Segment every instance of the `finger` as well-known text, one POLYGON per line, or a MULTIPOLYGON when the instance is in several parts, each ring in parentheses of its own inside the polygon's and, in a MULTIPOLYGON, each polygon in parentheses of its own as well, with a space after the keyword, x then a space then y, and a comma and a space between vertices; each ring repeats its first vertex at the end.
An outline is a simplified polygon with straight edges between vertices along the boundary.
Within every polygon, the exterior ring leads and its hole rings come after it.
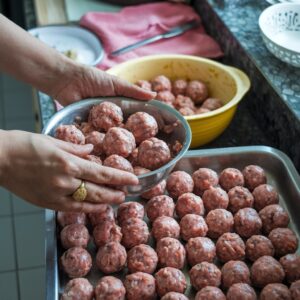
POLYGON ((69 153, 73 154, 77 156, 83 157, 91 153, 93 149, 94 146, 91 144, 79 145, 67 142, 57 139, 53 139, 55 144, 61 149, 69 153))

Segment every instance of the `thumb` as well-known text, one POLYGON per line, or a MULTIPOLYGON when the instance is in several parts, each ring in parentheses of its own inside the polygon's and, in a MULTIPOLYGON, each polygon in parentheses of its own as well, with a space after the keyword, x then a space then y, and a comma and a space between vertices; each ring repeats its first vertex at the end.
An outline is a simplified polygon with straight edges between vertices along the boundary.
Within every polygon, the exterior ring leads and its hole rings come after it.
POLYGON ((67 142, 61 140, 55 139, 55 143, 60 149, 65 151, 71 154, 73 154, 80 157, 83 157, 91 153, 93 149, 94 146, 91 144, 79 145, 67 142))

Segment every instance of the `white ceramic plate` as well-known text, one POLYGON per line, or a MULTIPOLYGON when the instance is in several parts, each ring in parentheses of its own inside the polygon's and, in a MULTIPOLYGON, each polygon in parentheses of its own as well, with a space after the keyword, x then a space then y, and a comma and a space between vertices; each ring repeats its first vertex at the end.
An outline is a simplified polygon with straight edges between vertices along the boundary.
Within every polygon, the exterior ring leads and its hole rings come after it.
POLYGON ((85 29, 78 26, 68 26, 70 25, 63 26, 59 26, 56 25, 52 26, 47 26, 35 28, 29 30, 30 33, 45 43, 63 53, 69 52, 75 60, 83 64, 89 65, 93 66, 99 63, 103 57, 104 51, 100 41, 96 35, 89 31, 85 29))

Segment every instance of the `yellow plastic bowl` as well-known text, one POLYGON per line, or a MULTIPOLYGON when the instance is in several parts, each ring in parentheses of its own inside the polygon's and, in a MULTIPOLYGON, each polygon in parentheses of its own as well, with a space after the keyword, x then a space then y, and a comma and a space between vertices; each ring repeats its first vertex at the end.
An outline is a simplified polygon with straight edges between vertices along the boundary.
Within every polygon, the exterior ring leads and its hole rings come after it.
POLYGON ((191 148, 199 147, 213 140, 221 134, 227 127, 230 123, 236 111, 237 106, 250 87, 250 81, 246 74, 238 69, 207 59, 185 55, 174 55, 153 55, 127 61, 111 68, 107 72, 134 83, 140 79, 149 80, 158 75, 164 75, 168 77, 172 80, 179 78, 190 80, 201 80, 207 85, 210 97, 218 98, 222 100, 225 105, 218 109, 207 113, 190 116, 185 117, 191 127, 192 133, 192 139, 191 148))

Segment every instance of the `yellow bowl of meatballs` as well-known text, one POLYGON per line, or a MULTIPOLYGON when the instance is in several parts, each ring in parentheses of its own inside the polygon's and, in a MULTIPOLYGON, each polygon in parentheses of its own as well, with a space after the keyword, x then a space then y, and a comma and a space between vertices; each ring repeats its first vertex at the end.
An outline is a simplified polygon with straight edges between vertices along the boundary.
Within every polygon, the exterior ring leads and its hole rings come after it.
POLYGON ((158 92, 157 99, 166 103, 174 107, 184 115, 190 126, 192 131, 192 139, 191 148, 195 148, 210 142, 219 136, 229 125, 236 111, 238 104, 250 88, 250 81, 247 75, 240 70, 209 59, 202 58, 194 56, 169 54, 171 55, 153 55, 131 60, 117 65, 108 70, 107 72, 146 88, 154 90, 158 92))

